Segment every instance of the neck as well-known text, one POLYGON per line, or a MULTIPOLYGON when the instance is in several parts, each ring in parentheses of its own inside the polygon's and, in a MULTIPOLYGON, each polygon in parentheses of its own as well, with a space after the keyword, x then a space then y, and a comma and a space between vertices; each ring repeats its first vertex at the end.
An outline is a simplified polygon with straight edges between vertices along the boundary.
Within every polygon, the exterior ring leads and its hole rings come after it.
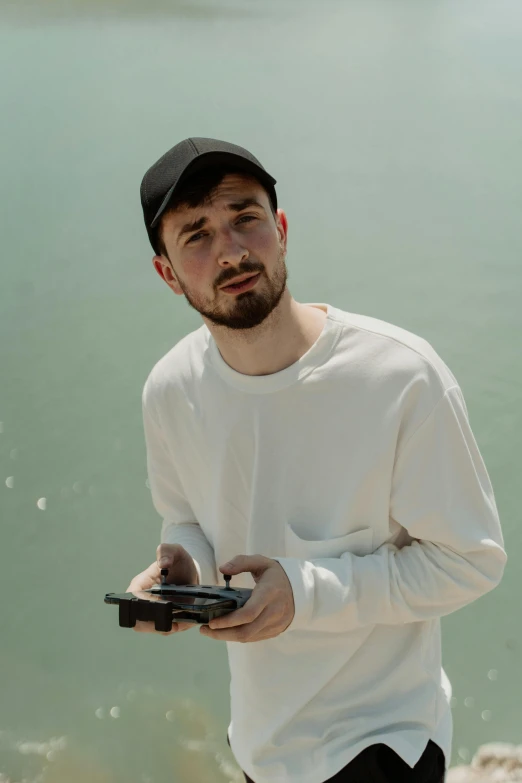
POLYGON ((237 372, 248 375, 268 375, 278 372, 295 363, 311 348, 321 334, 326 318, 326 310, 296 302, 286 289, 278 305, 260 325, 251 329, 241 330, 232 330, 203 319, 212 335, 225 362, 237 372))

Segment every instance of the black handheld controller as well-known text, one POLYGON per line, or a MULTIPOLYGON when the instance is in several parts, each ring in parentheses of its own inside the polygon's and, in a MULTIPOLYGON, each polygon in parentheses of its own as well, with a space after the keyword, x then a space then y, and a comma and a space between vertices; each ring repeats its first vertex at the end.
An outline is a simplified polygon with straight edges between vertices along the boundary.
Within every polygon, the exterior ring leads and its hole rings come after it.
POLYGON ((202 585, 174 585, 165 583, 169 569, 161 569, 162 583, 145 590, 122 594, 106 593, 104 603, 119 605, 119 627, 134 628, 137 621, 153 621, 156 631, 167 632, 172 630, 172 620, 206 625, 212 619, 229 613, 243 606, 248 600, 252 592, 251 588, 232 588, 230 584, 231 576, 225 574, 226 587, 202 585))

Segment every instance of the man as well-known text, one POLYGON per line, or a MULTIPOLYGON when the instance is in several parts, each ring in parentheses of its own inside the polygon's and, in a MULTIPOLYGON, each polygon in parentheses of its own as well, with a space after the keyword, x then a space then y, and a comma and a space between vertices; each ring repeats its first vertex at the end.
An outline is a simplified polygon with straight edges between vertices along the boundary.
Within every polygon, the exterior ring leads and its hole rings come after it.
MULTIPOLYGON (((152 369, 143 389, 143 413, 151 498, 164 523, 156 562, 132 580, 129 590, 146 588, 159 581, 161 566, 168 565, 173 584, 223 584, 223 574, 233 575, 232 586, 254 588, 246 606, 199 629, 212 640, 227 641, 231 678, 231 717, 228 740, 247 781, 285 783, 443 781, 451 756, 452 723, 449 701, 452 689, 441 665, 440 618, 476 600, 501 582, 506 555, 492 487, 469 424, 464 399, 455 377, 426 340, 384 321, 343 311, 328 304, 295 302, 286 286, 287 217, 277 206, 275 181, 249 151, 227 142, 193 137, 175 145, 146 172, 140 190, 145 223, 154 252, 153 265, 166 284, 201 314, 204 324, 178 342, 152 369)), ((153 631, 151 624, 140 623, 137 630, 153 631)), ((179 623, 173 633, 194 626, 179 623)))

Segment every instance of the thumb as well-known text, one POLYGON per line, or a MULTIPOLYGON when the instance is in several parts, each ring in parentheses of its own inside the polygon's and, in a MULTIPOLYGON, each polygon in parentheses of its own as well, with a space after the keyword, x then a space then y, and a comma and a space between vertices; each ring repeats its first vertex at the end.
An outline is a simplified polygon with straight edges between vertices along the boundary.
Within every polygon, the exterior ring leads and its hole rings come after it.
POLYGON ((229 574, 238 573, 238 568, 240 568, 239 560, 240 562, 240 555, 227 562, 219 567, 219 570, 223 573, 229 574))
POLYGON ((183 548, 179 545, 162 543, 157 548, 156 553, 158 566, 161 568, 169 566, 173 564, 175 558, 183 548))
POLYGON ((247 572, 258 572, 266 569, 271 561, 267 558, 261 555, 239 555, 219 567, 220 571, 228 575, 237 574, 247 572))

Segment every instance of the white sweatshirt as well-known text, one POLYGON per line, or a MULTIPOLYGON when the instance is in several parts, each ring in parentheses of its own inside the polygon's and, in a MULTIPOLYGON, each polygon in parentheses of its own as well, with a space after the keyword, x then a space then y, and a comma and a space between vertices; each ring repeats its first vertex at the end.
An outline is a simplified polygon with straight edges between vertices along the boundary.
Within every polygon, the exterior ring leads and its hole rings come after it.
MULTIPOLYGON (((216 568, 238 554, 259 554, 279 560, 288 577, 294 593, 295 615, 288 629, 276 637, 255 643, 227 642, 231 681, 230 747, 239 765, 257 783, 321 783, 334 775, 367 746, 385 742, 413 768, 430 738, 443 749, 449 767, 452 741, 451 687, 441 664, 440 617, 460 609, 494 588, 501 580, 507 558, 493 490, 470 426, 463 396, 454 376, 429 343, 415 334, 377 319, 314 303, 328 313, 323 331, 308 352, 286 369, 263 377, 240 374, 225 363, 206 325, 185 336, 154 366, 143 388, 143 408, 148 474, 154 507, 163 519, 161 542, 181 543, 194 558, 202 584, 225 584, 216 568)), ((250 573, 232 577, 232 586, 256 587, 250 573)))

